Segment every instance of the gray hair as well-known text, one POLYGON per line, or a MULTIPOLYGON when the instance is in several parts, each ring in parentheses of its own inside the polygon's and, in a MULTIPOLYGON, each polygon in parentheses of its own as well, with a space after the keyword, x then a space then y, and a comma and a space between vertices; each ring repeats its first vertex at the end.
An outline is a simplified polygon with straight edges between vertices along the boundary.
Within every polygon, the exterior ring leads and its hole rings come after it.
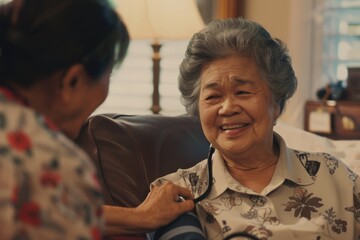
POLYGON ((202 69, 206 64, 217 59, 233 56, 249 57, 254 60, 258 67, 263 80, 270 89, 273 99, 280 107, 280 115, 284 110, 286 101, 294 94, 297 86, 297 80, 291 64, 291 59, 288 53, 288 49, 282 41, 271 37, 269 33, 260 25, 252 21, 241 18, 233 18, 235 19, 214 20, 208 24, 205 28, 194 34, 188 45, 184 58, 180 66, 180 73, 178 79, 179 89, 181 93, 181 101, 189 114, 198 116, 198 106, 200 90, 200 77, 202 69))

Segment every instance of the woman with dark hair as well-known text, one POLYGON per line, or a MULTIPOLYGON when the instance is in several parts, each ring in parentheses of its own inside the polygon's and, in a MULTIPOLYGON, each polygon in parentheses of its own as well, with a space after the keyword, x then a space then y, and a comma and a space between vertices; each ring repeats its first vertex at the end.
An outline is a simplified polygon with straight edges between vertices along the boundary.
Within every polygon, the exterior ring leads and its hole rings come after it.
POLYGON ((115 11, 106 0, 14 0, 0 6, 0 213, 0 225, 1 239, 99 239, 102 233, 103 215, 109 234, 138 232, 150 230, 165 224, 180 214, 193 208, 192 200, 178 205, 173 199, 178 192, 190 196, 190 192, 172 184, 155 190, 140 207, 130 209, 111 206, 102 206, 102 195, 94 167, 86 154, 71 141, 75 139, 84 121, 105 99, 108 93, 109 79, 113 67, 120 64, 125 57, 129 42, 128 30, 115 11), (161 210, 162 205, 175 210, 171 212, 161 210))
POLYGON ((359 215, 360 187, 358 176, 342 162, 329 154, 321 152, 306 152, 288 148, 284 139, 272 129, 284 111, 287 100, 295 93, 297 83, 288 50, 283 42, 274 38, 259 24, 248 19, 236 18, 234 19, 214 20, 193 36, 187 48, 184 59, 180 66, 179 85, 182 96, 182 101, 188 113, 198 117, 207 140, 212 144, 209 158, 189 169, 183 169, 157 180, 153 185, 157 186, 169 181, 191 190, 197 203, 196 212, 206 239, 221 240, 240 236, 253 239, 360 239, 360 219, 359 215))

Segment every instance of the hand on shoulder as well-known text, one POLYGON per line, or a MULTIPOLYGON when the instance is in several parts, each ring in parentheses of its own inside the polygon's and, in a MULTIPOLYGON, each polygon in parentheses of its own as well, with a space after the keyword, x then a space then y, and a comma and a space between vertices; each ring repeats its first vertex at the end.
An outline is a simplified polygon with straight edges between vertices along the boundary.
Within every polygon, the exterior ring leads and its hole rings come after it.
POLYGON ((144 202, 135 209, 136 214, 138 214, 141 219, 141 224, 148 227, 150 229, 156 229, 167 224, 183 213, 190 211, 194 208, 193 196, 189 190, 174 184, 170 182, 167 182, 162 185, 153 187, 144 202), (181 196, 186 200, 182 202, 178 202, 178 196, 181 196))

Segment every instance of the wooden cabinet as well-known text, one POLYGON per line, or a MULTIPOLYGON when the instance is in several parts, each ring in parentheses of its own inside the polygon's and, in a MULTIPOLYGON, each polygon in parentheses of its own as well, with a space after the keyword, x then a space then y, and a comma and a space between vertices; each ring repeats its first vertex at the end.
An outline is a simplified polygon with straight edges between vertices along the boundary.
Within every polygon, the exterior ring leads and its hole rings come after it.
POLYGON ((305 107, 305 117, 304 126, 305 130, 316 133, 316 134, 334 139, 341 140, 348 140, 353 139, 360 140, 360 102, 354 101, 325 101, 321 102, 317 101, 307 101, 305 107))

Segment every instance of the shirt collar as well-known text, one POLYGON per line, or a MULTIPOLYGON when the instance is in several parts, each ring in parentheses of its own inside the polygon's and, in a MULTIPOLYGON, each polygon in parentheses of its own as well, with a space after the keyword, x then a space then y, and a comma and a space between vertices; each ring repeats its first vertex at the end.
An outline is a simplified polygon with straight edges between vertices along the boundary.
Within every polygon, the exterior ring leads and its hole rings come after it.
POLYGON ((0 95, 1 95, 8 101, 13 101, 26 106, 28 105, 25 99, 21 97, 17 94, 16 93, 12 88, 8 87, 0 87, 0 95))
MULTIPOLYGON (((278 134, 274 132, 274 141, 279 145, 280 151, 278 162, 275 170, 274 175, 268 187, 264 189, 263 193, 269 192, 283 183, 285 179, 289 180, 299 185, 308 185, 313 184, 314 180, 307 171, 298 155, 291 149, 287 148, 286 144, 282 137, 278 134)), ((250 190, 244 187, 234 179, 232 177, 228 171, 225 165, 224 160, 218 150, 215 150, 212 158, 213 170, 213 184, 212 189, 210 193, 207 198, 209 199, 213 199, 221 195, 228 188, 238 192, 242 192, 246 193, 250 190)))
POLYGON ((286 179, 295 183, 299 185, 309 185, 314 183, 314 179, 310 176, 301 160, 299 159, 299 155, 296 154, 294 150, 287 147, 285 142, 283 138, 278 134, 274 131, 274 140, 279 146, 280 152, 278 162, 275 170, 273 179, 271 181, 270 185, 275 184, 280 181, 282 182, 286 179))
MULTIPOLYGON (((14 91, 11 87, 7 87, 1 86, 0 89, 0 102, 3 98, 5 100, 3 101, 14 102, 24 106, 28 108, 30 108, 30 107, 26 100, 17 94, 15 90, 14 91)), ((44 125, 45 126, 53 131, 60 131, 59 129, 52 120, 48 117, 44 115, 39 113, 39 116, 41 116, 41 120, 44 125)))

